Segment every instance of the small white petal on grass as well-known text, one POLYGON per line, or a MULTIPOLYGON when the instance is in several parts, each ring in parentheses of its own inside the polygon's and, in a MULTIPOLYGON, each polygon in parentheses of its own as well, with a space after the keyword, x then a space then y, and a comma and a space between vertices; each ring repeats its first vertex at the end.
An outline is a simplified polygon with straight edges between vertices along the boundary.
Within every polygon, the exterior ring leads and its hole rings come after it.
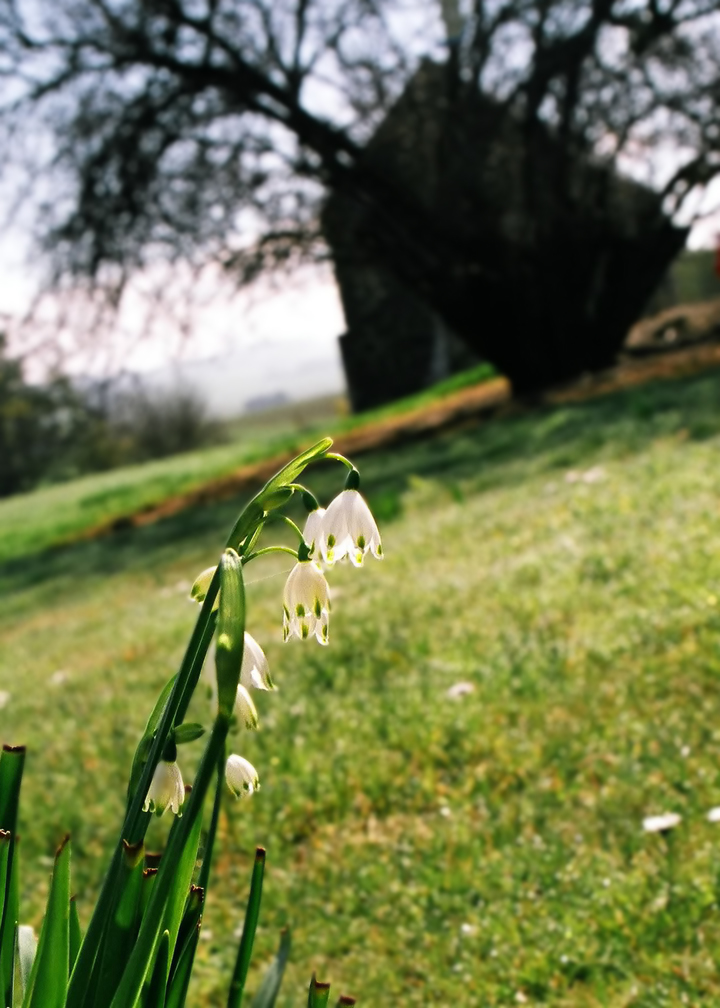
POLYGON ((0 690, 0 710, 7 706, 11 698, 11 692, 4 690, 0 690))
POLYGON ((446 696, 451 699, 459 699, 474 692, 475 690, 475 686, 472 682, 466 681, 459 681, 447 689, 446 696))
POLYGON ((645 817, 642 824, 644 831, 649 833, 660 832, 666 832, 676 827, 681 822, 682 818, 679 814, 670 812, 660 815, 645 817))
POLYGON ((460 933, 464 936, 470 937, 475 935, 477 932, 477 927, 470 923, 465 922, 460 925, 460 933))
POLYGON ((445 817, 449 817, 452 815, 452 811, 448 806, 444 805, 439 808, 439 814, 445 817))
POLYGON ((49 681, 51 685, 56 686, 60 686, 67 682, 68 678, 68 673, 63 670, 57 670, 49 677, 49 681))
POLYGON ((719 807, 715 807, 709 810, 707 814, 707 820, 712 823, 716 823, 720 822, 720 805, 719 807))

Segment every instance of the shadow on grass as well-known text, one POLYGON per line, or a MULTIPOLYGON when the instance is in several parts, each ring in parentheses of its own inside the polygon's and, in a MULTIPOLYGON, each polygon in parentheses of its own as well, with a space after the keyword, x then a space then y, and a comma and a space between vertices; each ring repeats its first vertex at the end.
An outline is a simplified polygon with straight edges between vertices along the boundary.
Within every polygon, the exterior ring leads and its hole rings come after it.
MULTIPOLYGON (((445 480, 451 491, 462 481, 476 491, 520 481, 532 474, 587 465, 636 453, 656 439, 681 436, 700 441, 720 434, 720 369, 694 377, 653 383, 582 403, 536 409, 526 413, 473 424, 467 428, 364 456, 361 460, 364 488, 381 524, 392 520, 402 514, 403 495, 414 477, 445 480)), ((64 582, 131 569, 147 570, 160 561, 169 560, 176 549, 195 543, 217 552, 246 497, 198 506, 144 527, 119 531, 107 536, 16 559, 0 566, 0 597, 47 582, 64 582)), ((322 465, 313 473, 312 484, 324 501, 337 492, 339 480, 337 469, 322 465)))

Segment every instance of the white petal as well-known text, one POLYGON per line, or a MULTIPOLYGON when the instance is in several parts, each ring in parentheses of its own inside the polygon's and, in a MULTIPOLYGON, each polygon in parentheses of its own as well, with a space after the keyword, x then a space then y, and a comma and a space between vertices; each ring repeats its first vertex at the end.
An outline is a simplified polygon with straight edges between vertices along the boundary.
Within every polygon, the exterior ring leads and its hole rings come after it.
POLYGON ((226 764, 226 783, 235 797, 241 797, 245 795, 252 795, 254 791, 259 789, 259 781, 257 772, 251 763, 239 755, 234 754, 228 757, 226 764))
POLYGON ((256 730, 258 726, 258 716, 257 711, 248 691, 244 685, 239 684, 237 688, 236 698, 233 712, 239 724, 243 724, 249 730, 256 730))
POLYGON ((252 687, 263 690, 271 690, 275 688, 270 675, 268 661, 261 647, 249 633, 245 632, 243 657, 240 681, 246 688, 252 687))
POLYGON ((324 508, 319 508, 308 514, 303 533, 304 541, 314 550, 316 559, 319 552, 323 528, 323 518, 326 512, 324 508))
POLYGON ((152 811, 160 817, 169 805, 176 815, 181 815, 180 810, 184 801, 185 793, 181 772, 176 762, 167 762, 161 759, 155 769, 153 776, 143 807, 143 811, 152 811))

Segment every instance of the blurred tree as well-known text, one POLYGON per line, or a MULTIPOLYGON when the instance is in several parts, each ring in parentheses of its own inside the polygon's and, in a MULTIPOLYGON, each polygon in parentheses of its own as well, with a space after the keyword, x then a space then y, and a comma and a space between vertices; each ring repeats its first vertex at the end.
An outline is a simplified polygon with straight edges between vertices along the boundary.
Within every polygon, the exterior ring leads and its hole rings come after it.
MULTIPOLYGON (((338 194, 338 213, 326 213, 326 227, 341 270, 351 261, 412 293, 477 354, 495 363, 522 389, 532 389, 608 363, 686 234, 670 221, 720 169, 720 28, 716 0, 478 0, 463 19, 452 0, 443 0, 445 51, 427 41, 444 37, 440 20, 425 3, 407 7, 401 0, 53 0, 0 0, 0 71, 6 79, 3 120, 11 153, 33 117, 42 116, 53 142, 33 144, 58 178, 38 217, 43 242, 54 254, 55 278, 77 284, 86 278, 118 295, 129 276, 163 259, 194 263, 215 260, 243 281, 265 268, 326 254, 319 210, 328 193, 338 194)), ((412 332, 403 344, 412 353, 412 332)))
POLYGON ((68 382, 62 378, 56 378, 42 387, 25 382, 21 361, 8 357, 6 350, 6 337, 0 332, 0 497, 32 488, 42 479, 59 476, 69 448, 73 443, 77 434, 78 400, 68 382))

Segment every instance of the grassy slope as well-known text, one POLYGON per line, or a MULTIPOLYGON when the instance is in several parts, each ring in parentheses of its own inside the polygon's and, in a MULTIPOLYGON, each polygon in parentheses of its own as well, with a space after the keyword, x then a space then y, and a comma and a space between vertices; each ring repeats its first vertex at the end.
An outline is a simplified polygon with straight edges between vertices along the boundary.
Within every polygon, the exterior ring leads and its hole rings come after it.
POLYGON ((429 389, 379 409, 341 419, 336 417, 328 422, 326 400, 317 401, 321 419, 313 417, 312 406, 285 407, 279 412, 284 418, 283 426, 273 415, 244 418, 230 428, 231 443, 208 449, 199 450, 141 465, 126 467, 0 500, 0 563, 70 541, 86 530, 191 490, 219 477, 230 474, 242 466, 282 453, 296 451, 330 432, 345 432, 367 423, 386 419, 424 406, 468 386, 493 377, 495 373, 490 365, 484 364, 453 376, 429 389), (303 423, 293 422, 293 414, 303 418, 303 423))
MULTIPOLYGON (((385 519, 386 562, 331 572, 335 594, 330 647, 278 643, 283 561, 262 561, 250 570, 250 629, 266 647, 280 692, 260 698, 262 731, 235 744, 260 770, 263 787, 256 799, 228 806, 221 820, 218 887, 209 900, 195 1004, 221 1005, 254 844, 268 846, 269 872, 258 957, 268 958, 280 925, 290 922, 296 943, 283 1006, 302 1004, 301 985, 312 968, 372 1005, 509 1005, 518 999, 557 1005, 655 1006, 720 1002, 720 921, 715 903, 720 835, 703 814, 720 800, 719 649, 720 613, 720 375, 711 375, 491 424, 362 461, 364 487, 385 519), (670 841, 641 833, 644 814, 678 810, 685 819, 670 841), (473 683, 474 693, 453 701, 445 693, 458 680, 473 683)), ((0 737, 30 744, 22 826, 26 919, 38 920, 53 846, 67 827, 73 831, 80 907, 85 908, 122 804, 124 769, 155 692, 176 665, 195 613, 184 597, 189 579, 213 559, 235 511, 227 504, 192 511, 153 527, 10 564, 0 572, 0 687, 13 695, 0 716, 0 737)), ((315 481, 327 497, 335 488, 322 470, 315 481)), ((161 844, 167 822, 153 824, 153 842, 161 844)))

